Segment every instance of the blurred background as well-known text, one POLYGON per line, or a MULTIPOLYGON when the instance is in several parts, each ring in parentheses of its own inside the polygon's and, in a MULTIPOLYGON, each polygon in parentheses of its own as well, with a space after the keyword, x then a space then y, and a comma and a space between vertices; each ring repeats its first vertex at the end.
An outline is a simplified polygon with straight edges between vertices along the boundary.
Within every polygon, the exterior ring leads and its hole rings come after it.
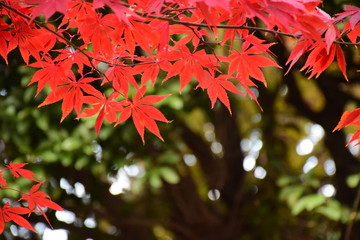
MULTIPOLYGON (((303 58, 284 78, 285 64, 289 52, 285 45, 279 43, 271 48, 283 70, 264 69, 268 82, 267 89, 260 83, 252 89, 263 110, 249 96, 230 94, 232 116, 219 101, 212 110, 207 94, 193 85, 186 86, 181 95, 176 93, 180 87, 177 78, 158 85, 151 91, 159 95, 175 93, 157 105, 172 124, 158 123, 165 143, 147 131, 144 146, 131 120, 116 127, 105 123, 98 137, 93 129, 95 118, 74 121, 74 114, 61 123, 61 103, 37 108, 46 96, 43 92, 35 98, 36 85, 27 86, 35 70, 23 66, 18 50, 10 52, 8 66, 0 59, 0 160, 4 164, 10 161, 31 163, 26 167, 37 174, 39 180, 47 180, 41 189, 65 209, 61 212, 48 210, 47 214, 54 228, 50 227, 41 216, 34 214, 29 219, 39 233, 35 234, 23 228, 9 224, 0 239, 91 240, 113 239, 140 240, 205 240, 315 239, 334 240, 343 238, 352 225, 351 239, 360 239, 360 227, 356 213, 360 199, 359 190, 360 173, 359 146, 345 146, 355 129, 347 128, 343 131, 332 132, 344 111, 355 109, 360 103, 359 59, 354 57, 358 49, 351 47, 343 47, 346 55, 350 82, 346 82, 335 63, 317 79, 308 80, 299 70, 304 62, 303 58)), ((345 1, 325 1, 325 11, 331 14, 337 12, 345 1)), ((16 201, 18 197, 12 191, 0 191, 0 200, 4 202, 9 200, 16 201)), ((13 180, 16 188, 28 191, 30 182, 13 180)))

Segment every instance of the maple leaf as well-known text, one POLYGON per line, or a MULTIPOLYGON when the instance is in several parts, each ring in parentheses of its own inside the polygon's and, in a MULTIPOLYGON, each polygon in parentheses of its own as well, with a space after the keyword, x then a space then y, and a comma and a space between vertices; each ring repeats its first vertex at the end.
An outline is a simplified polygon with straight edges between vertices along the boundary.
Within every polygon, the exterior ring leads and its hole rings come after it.
POLYGON ((180 93, 184 87, 190 82, 193 76, 194 76, 197 81, 202 82, 203 76, 204 68, 215 68, 218 64, 214 55, 208 54, 203 50, 195 51, 191 52, 185 45, 180 45, 179 48, 180 51, 175 50, 167 54, 167 58, 169 61, 173 61, 177 60, 171 67, 168 71, 167 77, 162 81, 165 82, 170 78, 174 76, 179 74, 180 82, 180 93))
POLYGON ((350 111, 345 111, 342 116, 339 122, 336 127, 335 127, 333 131, 339 130, 347 126, 357 123, 360 118, 360 108, 350 111))
POLYGON ((151 21, 150 25, 152 25, 155 33, 158 33, 158 50, 157 54, 159 54, 162 52, 167 52, 169 43, 170 35, 170 26, 169 22, 157 21, 156 19, 151 21))
MULTIPOLYGON (((339 122, 335 128, 334 127, 333 132, 337 130, 339 130, 350 125, 356 125, 359 129, 360 127, 360 108, 357 108, 357 109, 350 111, 345 111, 342 116, 339 122)), ((351 138, 346 145, 347 146, 352 142, 359 139, 360 137, 360 129, 358 130, 357 130, 351 138)), ((360 142, 359 142, 355 144, 355 146, 360 144, 360 142)))
POLYGON ((360 24, 357 24, 355 27, 355 28, 349 30, 349 24, 346 24, 346 26, 344 30, 345 31, 349 31, 347 35, 349 38, 351 42, 355 43, 357 42, 357 38, 360 37, 360 24))
POLYGON ((338 66, 346 80, 349 81, 348 76, 347 78, 346 67, 346 63, 344 54, 340 46, 337 45, 336 48, 336 57, 338 66))
POLYGON ((255 100, 260 109, 262 110, 262 109, 259 102, 258 101, 256 96, 253 91, 249 88, 249 86, 251 87, 255 86, 256 88, 256 84, 251 81, 250 79, 246 78, 245 79, 241 77, 242 76, 238 73, 235 77, 229 76, 232 78, 236 79, 241 85, 245 90, 251 97, 254 101, 255 100))
POLYGON ((333 62, 336 52, 336 46, 332 45, 329 52, 327 51, 326 44, 322 43, 314 43, 312 47, 310 48, 310 52, 306 62, 301 70, 302 71, 306 69, 306 73, 310 73, 309 78, 311 78, 315 76, 316 78, 333 62))
POLYGON ((37 82, 37 90, 36 95, 38 95, 42 89, 47 85, 48 83, 51 89, 55 89, 59 82, 63 80, 63 79, 67 79, 67 77, 70 73, 71 63, 67 62, 57 62, 53 61, 49 58, 43 58, 47 61, 39 61, 28 65, 28 66, 36 68, 42 68, 36 72, 35 73, 32 78, 28 85, 30 85, 37 82))
POLYGON ((3 177, 3 172, 5 171, 0 171, 0 185, 5 186, 7 185, 6 179, 3 177))
POLYGON ((87 108, 83 110, 83 112, 78 116, 78 120, 80 118, 95 116, 93 115, 98 114, 98 116, 96 120, 95 125, 96 134, 98 135, 99 133, 104 120, 106 119, 109 123, 112 123, 116 121, 117 117, 116 112, 118 111, 122 111, 123 109, 122 104, 114 100, 119 96, 119 93, 115 92, 113 92, 107 99, 103 94, 101 97, 87 96, 84 97, 84 103, 92 105, 91 106, 91 108, 87 108))
POLYGON ((8 46, 7 42, 11 39, 11 35, 8 29, 10 29, 10 25, 7 24, 3 21, 5 20, 0 19, 0 56, 2 56, 7 64, 8 64, 7 56, 8 52, 8 46))
POLYGON ((142 86, 137 92, 133 98, 132 101, 128 99, 120 102, 124 107, 123 111, 121 112, 118 120, 116 125, 121 123, 127 120, 131 116, 134 124, 144 144, 145 143, 144 136, 145 127, 146 128, 155 135, 163 141, 164 141, 160 134, 158 127, 155 121, 169 122, 165 117, 159 110, 154 107, 149 105, 154 104, 162 100, 171 94, 162 96, 154 95, 144 96, 146 90, 146 86, 142 86))
POLYGON ((61 122, 68 116, 73 109, 74 109, 78 116, 80 114, 81 108, 84 102, 84 93, 96 96, 101 98, 102 96, 101 92, 95 89, 92 85, 88 84, 99 79, 96 78, 86 77, 76 80, 75 75, 71 72, 69 77, 65 79, 62 79, 58 81, 59 86, 56 87, 39 106, 40 107, 62 100, 62 115, 61 122))
POLYGON ((88 57, 78 50, 77 50, 72 47, 67 47, 67 48, 59 50, 54 50, 60 53, 59 56, 54 59, 55 63, 56 61, 58 62, 63 61, 65 66, 71 66, 75 63, 78 67, 78 71, 81 75, 82 74, 84 69, 84 66, 92 67, 92 65, 88 57))
POLYGON ((42 214, 49 224, 51 226, 50 222, 48 218, 42 208, 46 207, 54 210, 61 211, 63 210, 63 208, 54 202, 50 200, 50 197, 46 194, 40 191, 38 191, 40 187, 43 183, 43 181, 39 183, 34 185, 30 188, 29 194, 25 194, 17 201, 26 200, 27 200, 30 212, 29 213, 29 214, 37 208, 39 209, 39 210, 42 214))
POLYGON ((21 216, 18 215, 21 214, 28 214, 32 211, 27 208, 19 207, 12 207, 11 208, 10 203, 6 202, 4 206, 0 208, 0 234, 4 231, 5 223, 5 222, 9 222, 12 221, 19 225, 20 226, 24 227, 36 233, 38 233, 36 231, 26 219, 21 216))
POLYGON ((88 25, 83 26, 85 25, 82 23, 78 21, 82 19, 83 19, 90 15, 91 16, 96 17, 97 13, 96 12, 93 8, 92 4, 88 2, 80 0, 73 0, 69 2, 67 11, 65 15, 64 16, 63 20, 60 25, 59 28, 67 24, 68 24, 68 28, 79 28, 79 29, 88 27, 88 25))
POLYGON ((219 99, 228 109, 231 115, 231 112, 230 103, 228 97, 228 96, 225 90, 227 90, 234 93, 241 93, 236 87, 233 83, 227 80, 225 75, 222 74, 216 77, 215 75, 215 71, 213 70, 209 72, 205 71, 204 70, 205 75, 204 78, 205 80, 197 86, 207 90, 207 93, 209 97, 213 108, 217 99, 219 99))
POLYGON ((344 12, 337 14, 339 16, 335 18, 335 21, 339 21, 347 17, 350 17, 349 22, 351 28, 354 29, 356 25, 360 22, 360 8, 355 6, 347 5, 344 7, 345 12, 344 12))
POLYGON ((287 0, 270 0, 266 3, 266 8, 261 7, 256 10, 259 11, 266 11, 270 15, 264 15, 258 12, 255 14, 269 27, 278 26, 282 30, 288 32, 292 32, 296 31, 301 33, 305 38, 314 39, 321 41, 321 33, 318 29, 327 28, 328 24, 324 20, 323 15, 316 9, 317 5, 321 3, 321 1, 295 0, 291 1, 287 0))
POLYGON ((5 167, 10 170, 14 177, 17 178, 21 176, 31 180, 33 181, 40 182, 33 177, 34 176, 36 176, 36 174, 26 169, 24 169, 22 168, 28 164, 29 163, 23 163, 13 164, 12 161, 5 167))
POLYGON ((9 42, 8 48, 8 52, 9 52, 19 46, 19 48, 22 58, 28 65, 30 56, 33 56, 37 60, 41 59, 40 53, 45 49, 43 41, 44 39, 39 38, 39 36, 43 31, 40 29, 35 28, 26 22, 21 18, 17 16, 16 18, 12 19, 14 28, 13 27, 12 36, 9 42))
POLYGON ((307 52, 312 45, 314 41, 307 39, 303 40, 300 40, 292 50, 288 59, 286 63, 286 65, 290 64, 290 65, 286 73, 287 75, 293 66, 299 59, 302 56, 307 52))
POLYGON ((142 61, 136 66, 135 67, 136 71, 142 72, 141 77, 141 85, 143 85, 149 81, 151 81, 153 87, 159 74, 160 70, 166 71, 170 70, 172 65, 166 60, 161 58, 163 57, 159 53, 159 55, 145 58, 143 57, 136 58, 137 61, 142 61))
POLYGON ((136 88, 138 88, 138 86, 134 77, 133 70, 133 68, 116 65, 118 66, 110 67, 108 68, 105 74, 107 80, 112 82, 112 86, 113 86, 115 90, 123 92, 124 96, 127 96, 128 92, 128 82, 136 88))
POLYGON ((25 3, 33 5, 35 5, 33 8, 32 17, 33 19, 38 16, 42 14, 44 14, 45 18, 47 19, 51 17, 55 12, 59 12, 64 13, 66 12, 67 4, 69 0, 25 0, 25 3))
POLYGON ((92 44, 94 53, 99 54, 106 57, 112 56, 114 49, 114 47, 108 36, 110 30, 112 32, 112 28, 106 25, 103 19, 108 17, 103 17, 99 14, 87 14, 80 18, 77 18, 77 21, 81 38, 87 44, 92 44))
MULTIPOLYGON (((169 28, 169 33, 170 35, 177 34, 181 34, 182 38, 177 42, 177 45, 182 44, 186 44, 191 41, 192 45, 196 48, 198 47, 201 41, 207 34, 207 32, 203 29, 199 30, 181 25, 170 25, 169 28)), ((196 22, 199 20, 195 19, 191 19, 187 17, 183 17, 182 16, 181 21, 187 21, 196 22)))
POLYGON ((262 53, 266 53, 271 44, 262 44, 261 47, 245 41, 242 47, 242 51, 240 52, 233 50, 229 51, 232 53, 227 57, 223 59, 231 64, 229 66, 228 74, 231 75, 235 73, 239 75, 245 81, 251 77, 264 83, 266 87, 266 81, 263 73, 260 68, 264 67, 273 66, 281 68, 276 62, 271 59, 259 54, 262 53))
POLYGON ((131 16, 135 17, 139 19, 141 19, 143 18, 139 16, 122 2, 121 1, 111 0, 94 0, 93 3, 94 8, 101 8, 105 5, 106 5, 111 8, 119 19, 123 21, 127 24, 130 24, 129 20, 129 16, 131 16))
POLYGON ((203 3, 209 7, 213 7, 218 6, 226 8, 228 7, 230 1, 228 0, 188 0, 190 4, 194 5, 199 3, 203 3))

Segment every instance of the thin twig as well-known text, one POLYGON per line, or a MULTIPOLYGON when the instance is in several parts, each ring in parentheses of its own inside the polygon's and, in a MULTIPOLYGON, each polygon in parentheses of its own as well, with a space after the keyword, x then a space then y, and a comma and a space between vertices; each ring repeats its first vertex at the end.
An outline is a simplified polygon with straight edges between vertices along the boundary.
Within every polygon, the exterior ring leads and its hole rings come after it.
MULTIPOLYGON (((298 36, 293 34, 264 28, 251 26, 237 25, 214 25, 203 23, 196 23, 184 21, 177 20, 170 17, 159 16, 155 15, 146 15, 146 13, 144 17, 146 17, 152 19, 157 19, 167 21, 174 24, 178 24, 182 25, 187 26, 201 27, 210 29, 214 28, 223 29, 243 29, 256 31, 265 32, 271 33, 275 35, 280 35, 289 37, 297 39, 299 38, 298 36)), ((338 41, 333 41, 333 43, 341 45, 353 45, 360 46, 360 42, 355 43, 351 42, 340 41, 336 40, 338 41)), ((137 13, 140 14, 142 13, 137 13)))
POLYGON ((168 17, 159 16, 153 15, 145 15, 145 17, 152 19, 157 19, 167 21, 174 24, 178 24, 186 26, 202 27, 207 28, 229 29, 244 29, 258 31, 267 32, 286 36, 296 38, 296 36, 292 34, 286 33, 279 31, 268 29, 257 27, 248 26, 240 25, 214 25, 203 23, 196 23, 184 21, 176 20, 172 18, 168 17))
POLYGON ((345 238, 344 236, 343 240, 349 240, 350 238, 352 229, 357 216, 357 212, 359 207, 360 201, 360 186, 359 184, 356 197, 353 204, 351 213, 350 214, 350 220, 348 224, 347 225, 345 233, 345 238))

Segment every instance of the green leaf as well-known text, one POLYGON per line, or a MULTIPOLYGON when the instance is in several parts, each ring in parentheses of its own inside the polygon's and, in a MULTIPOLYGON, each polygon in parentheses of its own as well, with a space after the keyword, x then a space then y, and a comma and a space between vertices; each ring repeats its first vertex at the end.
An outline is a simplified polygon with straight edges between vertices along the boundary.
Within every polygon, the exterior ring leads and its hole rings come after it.
POLYGON ((89 165, 89 158, 85 156, 82 157, 79 158, 79 160, 78 158, 75 164, 75 169, 79 170, 84 168, 88 163, 89 165))
POLYGON ((321 214, 330 219, 334 221, 340 221, 342 217, 342 210, 341 205, 338 201, 334 200, 330 200, 330 201, 326 203, 326 205, 318 207, 316 210, 316 212, 321 214))
POLYGON ((346 181, 347 185, 351 188, 354 188, 358 186, 360 181, 360 173, 356 174, 354 174, 347 177, 346 181))
POLYGON ((279 195, 280 200, 286 201, 289 206, 293 206, 304 192, 305 192, 306 188, 304 186, 300 185, 292 185, 294 186, 289 186, 284 188, 280 193, 280 197, 279 195))
POLYGON ((180 179, 178 173, 177 175, 176 171, 169 167, 161 167, 159 170, 160 175, 162 176, 165 181, 171 184, 175 184, 179 182, 180 179))
POLYGON ((69 137, 65 139, 62 143, 62 149, 68 151, 72 151, 81 147, 82 143, 79 139, 75 138, 73 138, 69 137))
POLYGON ((169 150, 164 153, 158 158, 158 162, 160 163, 171 164, 176 164, 180 162, 181 161, 180 156, 173 151, 169 150))
POLYGON ((293 181, 294 183, 294 177, 290 176, 284 176, 280 177, 277 181, 277 185, 280 187, 284 187, 292 183, 293 181))
POLYGON ((301 212, 305 210, 310 211, 319 206, 323 204, 326 200, 326 199, 323 195, 317 194, 312 194, 303 197, 297 201, 297 202, 292 209, 292 214, 297 215, 301 212))
POLYGON ((150 185, 154 188, 158 188, 162 187, 162 183, 159 173, 156 171, 152 171, 149 177, 149 181, 150 185))

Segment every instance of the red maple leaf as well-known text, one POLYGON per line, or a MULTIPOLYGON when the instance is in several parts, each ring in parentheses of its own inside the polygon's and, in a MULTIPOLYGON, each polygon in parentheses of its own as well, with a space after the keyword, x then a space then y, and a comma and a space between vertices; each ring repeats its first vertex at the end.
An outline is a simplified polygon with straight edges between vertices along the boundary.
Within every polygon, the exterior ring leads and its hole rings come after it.
POLYGON ((133 75, 133 69, 129 67, 119 66, 120 65, 108 68, 105 74, 107 80, 112 82, 112 86, 113 86, 115 90, 120 91, 125 95, 123 96, 127 96, 129 87, 128 86, 129 83, 135 87, 136 88, 138 88, 138 86, 135 79, 133 75))
POLYGON ((9 52, 17 47, 19 47, 20 52, 23 59, 25 63, 29 63, 30 56, 33 56, 37 60, 41 59, 40 53, 45 50, 43 39, 42 40, 39 36, 44 32, 40 29, 35 28, 30 24, 25 21, 21 17, 17 16, 12 19, 13 23, 12 37, 9 42, 8 51, 9 52))
POLYGON ((336 45, 336 57, 338 66, 346 80, 349 81, 348 76, 347 78, 346 67, 346 62, 344 54, 340 46, 338 45, 336 45))
POLYGON ((134 11, 131 10, 131 8, 126 6, 123 2, 115 0, 94 0, 93 4, 94 8, 101 8, 105 5, 106 5, 111 8, 119 19, 123 21, 127 24, 130 24, 129 20, 129 16, 135 17, 139 19, 143 19, 141 17, 137 15, 134 11))
POLYGON ((98 113, 99 113, 95 123, 95 126, 96 134, 99 134, 102 125, 104 120, 106 119, 109 123, 112 123, 116 121, 117 117, 116 112, 121 110, 122 112, 123 108, 120 102, 114 101, 119 95, 119 93, 115 92, 113 92, 107 99, 103 94, 100 98, 92 96, 85 96, 84 99, 84 103, 92 105, 91 106, 91 108, 87 108, 83 110, 83 112, 77 117, 80 118, 89 117, 93 116, 98 113))
POLYGON ((34 5, 32 14, 32 18, 34 18, 42 14, 44 14, 45 18, 47 19, 51 17, 54 13, 58 11, 59 12, 64 13, 66 12, 67 2, 71 0, 45 0, 47 1, 41 0, 25 0, 25 3, 29 4, 34 5))
POLYGON ((290 65, 286 73, 284 74, 286 74, 290 71, 293 66, 300 58, 302 56, 307 52, 312 45, 314 41, 307 39, 303 40, 301 40, 297 42, 295 47, 292 50, 288 59, 286 63, 286 65, 290 64, 290 65))
MULTIPOLYGON (((333 131, 339 130, 350 125, 354 125, 358 127, 359 129, 360 125, 360 108, 350 111, 345 111, 342 116, 339 122, 333 131)), ((360 137, 360 129, 356 131, 352 137, 348 142, 346 146, 347 146, 352 142, 359 139, 360 137)), ((356 145, 359 145, 360 143, 359 141, 356 145)))
POLYGON ((245 81, 251 77, 259 81, 263 82, 266 87, 266 81, 263 73, 261 70, 262 67, 274 66, 280 68, 281 68, 275 61, 271 59, 260 54, 268 55, 268 49, 272 44, 262 44, 258 43, 251 38, 251 42, 244 41, 241 52, 236 51, 232 50, 230 55, 226 58, 223 59, 230 63, 228 73, 229 75, 233 75, 235 73, 241 77, 245 81))
POLYGON ((347 17, 351 17, 350 18, 348 22, 349 22, 351 28, 354 29, 356 25, 360 22, 360 8, 355 6, 348 5, 344 7, 345 11, 339 14, 336 14, 339 16, 334 19, 337 21, 341 20, 347 17))
POLYGON ((197 81, 202 82, 203 76, 204 68, 213 68, 218 65, 217 61, 214 55, 208 54, 203 50, 195 51, 191 52, 185 45, 178 46, 179 50, 180 51, 176 50, 167 54, 167 58, 169 61, 173 61, 177 60, 171 67, 168 71, 167 77, 162 81, 164 82, 175 75, 179 75, 180 81, 180 93, 184 87, 190 82, 193 76, 194 76, 197 81))
POLYGON ((11 39, 11 35, 8 29, 10 29, 10 25, 7 24, 3 21, 5 20, 0 19, 0 56, 2 56, 7 64, 8 62, 7 58, 8 50, 8 46, 7 42, 11 39))
POLYGON ((310 49, 310 53, 302 69, 300 70, 302 71, 306 69, 306 73, 310 73, 309 78, 315 77, 316 78, 333 62, 336 52, 336 46, 332 45, 328 53, 327 48, 327 47, 325 43, 319 42, 321 43, 314 43, 310 49))
POLYGON ((256 84, 249 79, 247 78, 243 79, 240 75, 241 74, 238 74, 234 77, 232 78, 236 79, 239 82, 246 91, 251 97, 254 101, 255 100, 260 109, 262 110, 262 109, 258 101, 256 96, 252 90, 248 87, 256 87, 256 84))
POLYGON ((33 177, 34 176, 36 176, 36 174, 26 169, 23 169, 24 166, 28 164, 29 163, 25 163, 13 164, 12 161, 5 167, 10 170, 14 177, 17 178, 21 176, 31 180, 33 181, 40 182, 33 177))
MULTIPOLYGON (((201 39, 204 39, 204 36, 208 35, 205 29, 199 29, 190 28, 186 26, 182 25, 170 25, 169 28, 169 33, 167 33, 171 35, 176 34, 181 34, 181 36, 184 36, 176 43, 186 44, 190 41, 194 47, 197 48, 201 42, 201 39)), ((192 18, 185 16, 181 16, 181 21, 190 22, 198 22, 203 20, 201 19, 194 19, 194 15, 193 14, 192 18)))
POLYGON ((234 93, 241 93, 236 87, 233 83, 227 80, 225 75, 220 75, 216 77, 215 75, 215 71, 213 70, 209 72, 211 73, 204 71, 205 75, 204 78, 205 80, 196 87, 200 87, 203 89, 207 89, 207 93, 211 101, 212 107, 213 108, 216 101, 218 99, 227 107, 231 115, 231 111, 230 104, 226 90, 227 90, 234 93))
MULTIPOLYGON (((89 67, 92 67, 92 65, 89 59, 83 53, 78 50, 77 50, 72 47, 67 47, 67 48, 59 50, 55 50, 55 51, 60 53, 59 56, 53 61, 63 61, 65 66, 71 66, 75 63, 78 67, 78 72, 81 74, 83 74, 83 70, 85 65, 89 67)), ((81 51, 85 52, 84 50, 81 51)))
POLYGON ((335 127, 333 131, 339 130, 347 126, 352 125, 358 123, 358 122, 360 118, 360 108, 350 111, 345 111, 342 116, 339 122, 336 127, 335 127))
POLYGON ((168 71, 171 67, 171 65, 167 60, 163 60, 161 56, 159 56, 160 54, 157 56, 150 57, 144 58, 146 57, 139 57, 135 59, 142 62, 136 66, 135 67, 136 71, 141 72, 142 72, 141 77, 141 85, 143 85, 149 81, 151 81, 152 85, 153 86, 154 86, 159 74, 160 70, 168 71))
POLYGON ((40 191, 38 191, 43 182, 41 182, 37 184, 32 186, 30 190, 29 194, 24 194, 19 200, 19 201, 23 200, 27 200, 28 202, 29 210, 30 210, 29 214, 37 208, 39 209, 39 210, 42 214, 49 224, 51 226, 50 222, 44 211, 41 209, 45 207, 50 208, 54 210, 61 211, 63 210, 61 206, 50 200, 50 197, 46 194, 40 191))
POLYGON ((0 207, 0 234, 4 231, 5 223, 5 222, 9 222, 12 221, 19 225, 20 226, 24 227, 32 231, 36 232, 35 230, 27 220, 19 215, 20 214, 28 214, 32 212, 28 208, 18 207, 11 207, 9 202, 8 204, 8 202, 2 207, 0 207))
MULTIPOLYGON (((159 24, 153 23, 153 21, 149 24, 141 22, 133 21, 136 19, 129 19, 129 24, 124 23, 117 18, 115 14, 107 14, 102 20, 102 25, 109 26, 106 32, 111 39, 113 44, 117 46, 122 46, 125 50, 132 55, 131 58, 134 58, 135 49, 138 45, 140 47, 150 55, 152 54, 151 49, 157 48, 161 40, 161 35, 163 35, 167 32, 166 36, 169 37, 168 32, 166 29, 166 25, 162 24, 163 28, 160 30, 159 24), (143 37, 145 36, 152 36, 150 37, 143 37)), ((165 44, 166 37, 162 43, 164 47, 168 42, 168 40, 165 44)))
POLYGON ((39 105, 39 107, 56 102, 62 100, 62 115, 61 122, 70 114, 70 112, 74 109, 79 116, 81 109, 84 102, 84 93, 95 96, 101 98, 102 96, 101 92, 95 89, 92 85, 88 84, 99 79, 96 78, 86 77, 77 80, 74 74, 70 71, 70 75, 68 78, 59 80, 58 82, 59 86, 56 87, 47 97, 42 104, 39 105))
POLYGON ((349 38, 351 42, 356 43, 358 38, 359 36, 360 38, 360 24, 357 24, 354 29, 351 29, 349 25, 350 24, 346 24, 346 25, 343 31, 346 32, 344 31, 349 31, 347 35, 349 38))
POLYGON ((5 186, 7 185, 6 179, 3 177, 3 171, 0 171, 0 185, 5 186))
POLYGON ((36 95, 40 93, 40 92, 48 83, 51 89, 55 89, 58 84, 60 80, 66 79, 70 72, 70 69, 72 64, 68 62, 56 62, 51 60, 51 59, 47 57, 46 56, 45 61, 39 61, 28 65, 28 66, 36 68, 42 68, 36 72, 35 73, 32 78, 28 85, 30 85, 36 82, 37 82, 37 91, 36 95))
POLYGON ((119 124, 125 121, 131 116, 134 124, 144 144, 144 136, 145 127, 146 128, 155 135, 163 141, 164 141, 160 134, 158 127, 155 121, 169 122, 165 117, 159 110, 154 107, 150 105, 154 104, 162 100, 171 94, 162 96, 154 95, 144 96, 147 87, 143 86, 137 92, 132 100, 132 101, 128 99, 120 102, 124 107, 116 124, 119 124))
POLYGON ((107 26, 106 21, 103 20, 109 16, 107 15, 103 17, 99 14, 87 14, 80 18, 77 18, 77 22, 79 25, 79 32, 81 33, 81 37, 87 44, 91 43, 95 54, 99 54, 108 58, 113 55, 114 47, 112 43, 109 38, 109 31, 113 31, 111 27, 107 26))

